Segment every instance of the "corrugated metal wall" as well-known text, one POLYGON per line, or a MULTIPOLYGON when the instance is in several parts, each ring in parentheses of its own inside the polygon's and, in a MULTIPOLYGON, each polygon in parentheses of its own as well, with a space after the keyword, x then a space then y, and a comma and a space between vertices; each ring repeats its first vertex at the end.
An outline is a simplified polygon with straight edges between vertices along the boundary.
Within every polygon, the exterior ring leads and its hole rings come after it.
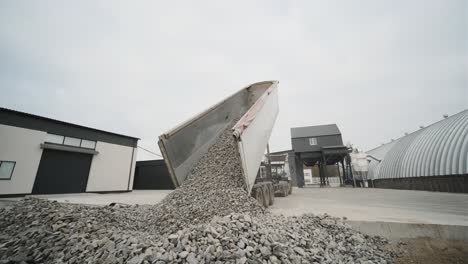
MULTIPOLYGON (((371 150, 367 152, 367 153, 380 160, 383 160, 388 151, 392 148, 396 141, 392 141, 392 142, 386 144, 371 150)), ((372 159, 370 163, 369 164, 368 178, 371 179, 377 179, 380 168, 381 162, 372 159)))
POLYGON ((432 176, 459 175, 468 174, 468 109, 459 113, 412 133, 397 140, 366 152, 382 161, 380 162, 372 160, 369 165, 369 177, 373 179, 407 178, 411 177, 432 176))

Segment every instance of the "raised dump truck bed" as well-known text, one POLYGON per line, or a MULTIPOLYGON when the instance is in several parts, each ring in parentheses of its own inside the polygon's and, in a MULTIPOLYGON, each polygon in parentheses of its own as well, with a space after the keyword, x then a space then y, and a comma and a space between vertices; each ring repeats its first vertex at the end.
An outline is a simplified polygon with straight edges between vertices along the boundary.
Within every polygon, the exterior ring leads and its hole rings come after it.
POLYGON ((160 136, 158 144, 165 160, 173 182, 177 188, 187 177, 193 167, 207 151, 210 147, 233 120, 240 119, 232 128, 233 134, 237 142, 239 153, 242 163, 243 174, 246 190, 250 193, 254 188, 257 173, 278 113, 278 100, 277 81, 267 81, 251 84, 192 118, 160 136))

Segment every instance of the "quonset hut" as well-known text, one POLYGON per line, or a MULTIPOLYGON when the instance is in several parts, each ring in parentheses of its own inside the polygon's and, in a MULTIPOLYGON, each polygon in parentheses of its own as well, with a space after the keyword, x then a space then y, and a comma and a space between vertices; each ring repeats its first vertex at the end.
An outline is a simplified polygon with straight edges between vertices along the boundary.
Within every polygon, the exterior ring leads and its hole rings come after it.
POLYGON ((380 188, 405 189, 468 193, 468 109, 459 113, 386 144, 366 152, 370 158, 368 179, 373 179, 374 186, 380 188))

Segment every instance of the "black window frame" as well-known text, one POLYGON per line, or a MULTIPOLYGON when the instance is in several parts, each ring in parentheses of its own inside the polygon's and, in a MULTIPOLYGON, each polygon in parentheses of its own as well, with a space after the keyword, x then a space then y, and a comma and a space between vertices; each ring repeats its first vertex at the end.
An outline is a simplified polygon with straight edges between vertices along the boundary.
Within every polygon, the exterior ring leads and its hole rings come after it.
POLYGON ((97 145, 98 141, 89 139, 76 137, 64 135, 57 134, 51 133, 47 133, 50 134, 63 137, 62 143, 61 144, 52 142, 44 141, 46 143, 50 144, 61 145, 71 147, 79 148, 96 150, 97 145), (79 146, 69 145, 65 144, 65 140, 68 136, 68 138, 72 138, 79 139, 80 141, 79 146), (83 147, 82 144, 83 140, 89 141, 93 141, 95 144, 94 143, 94 148, 83 147))
POLYGON ((0 160, 0 167, 2 163, 5 162, 13 163, 14 165, 13 164, 13 169, 11 171, 9 178, 0 178, 0 180, 11 180, 16 166, 16 161, 4 160, 0 160))
POLYGON ((318 141, 317 137, 309 137, 308 139, 310 147, 311 146, 317 146, 318 145, 318 141), (315 142, 315 144, 311 144, 311 140, 315 142))
POLYGON ((48 134, 58 136, 63 137, 62 142, 60 143, 53 142, 47 141, 47 139, 43 141, 46 143, 60 145, 64 145, 65 137, 66 136, 52 133, 46 133, 48 134))
POLYGON ((81 148, 81 146, 82 138, 75 137, 69 136, 64 136, 63 146, 64 144, 64 146, 75 147, 81 148), (78 139, 79 141, 79 142, 78 146, 66 144, 65 145, 65 141, 67 138, 72 139, 78 139))
POLYGON ((97 142, 98 142, 97 140, 93 140, 81 138, 80 143, 80 148, 88 149, 92 149, 95 150, 97 146, 97 142), (94 143, 94 148, 83 147, 82 144, 83 140, 89 141, 93 141, 94 143))

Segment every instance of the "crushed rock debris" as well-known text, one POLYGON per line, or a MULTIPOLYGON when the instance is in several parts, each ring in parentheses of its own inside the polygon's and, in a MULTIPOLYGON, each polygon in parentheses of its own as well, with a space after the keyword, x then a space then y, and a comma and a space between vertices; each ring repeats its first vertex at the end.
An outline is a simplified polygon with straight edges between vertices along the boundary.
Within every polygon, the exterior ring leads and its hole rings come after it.
POLYGON ((66 204, 37 199, 25 199, 10 206, 0 209, 0 263, 128 263, 132 264, 167 263, 364 263, 394 263, 394 253, 386 250, 387 241, 379 237, 369 237, 354 230, 340 220, 327 215, 315 216, 310 214, 294 217, 274 215, 263 209, 243 188, 242 173, 236 147, 230 129, 226 130, 196 166, 187 180, 160 203, 153 206, 94 206, 66 204))
POLYGON ((195 224, 207 222, 215 215, 222 216, 232 213, 248 213, 252 215, 262 214, 265 210, 255 199, 248 194, 244 187, 240 157, 238 153, 236 141, 233 138, 231 129, 225 129, 216 142, 211 146, 207 152, 194 167, 188 177, 179 188, 169 194, 161 203, 157 205, 150 220, 150 227, 154 227, 158 231, 163 233, 176 231, 190 224, 195 224))

